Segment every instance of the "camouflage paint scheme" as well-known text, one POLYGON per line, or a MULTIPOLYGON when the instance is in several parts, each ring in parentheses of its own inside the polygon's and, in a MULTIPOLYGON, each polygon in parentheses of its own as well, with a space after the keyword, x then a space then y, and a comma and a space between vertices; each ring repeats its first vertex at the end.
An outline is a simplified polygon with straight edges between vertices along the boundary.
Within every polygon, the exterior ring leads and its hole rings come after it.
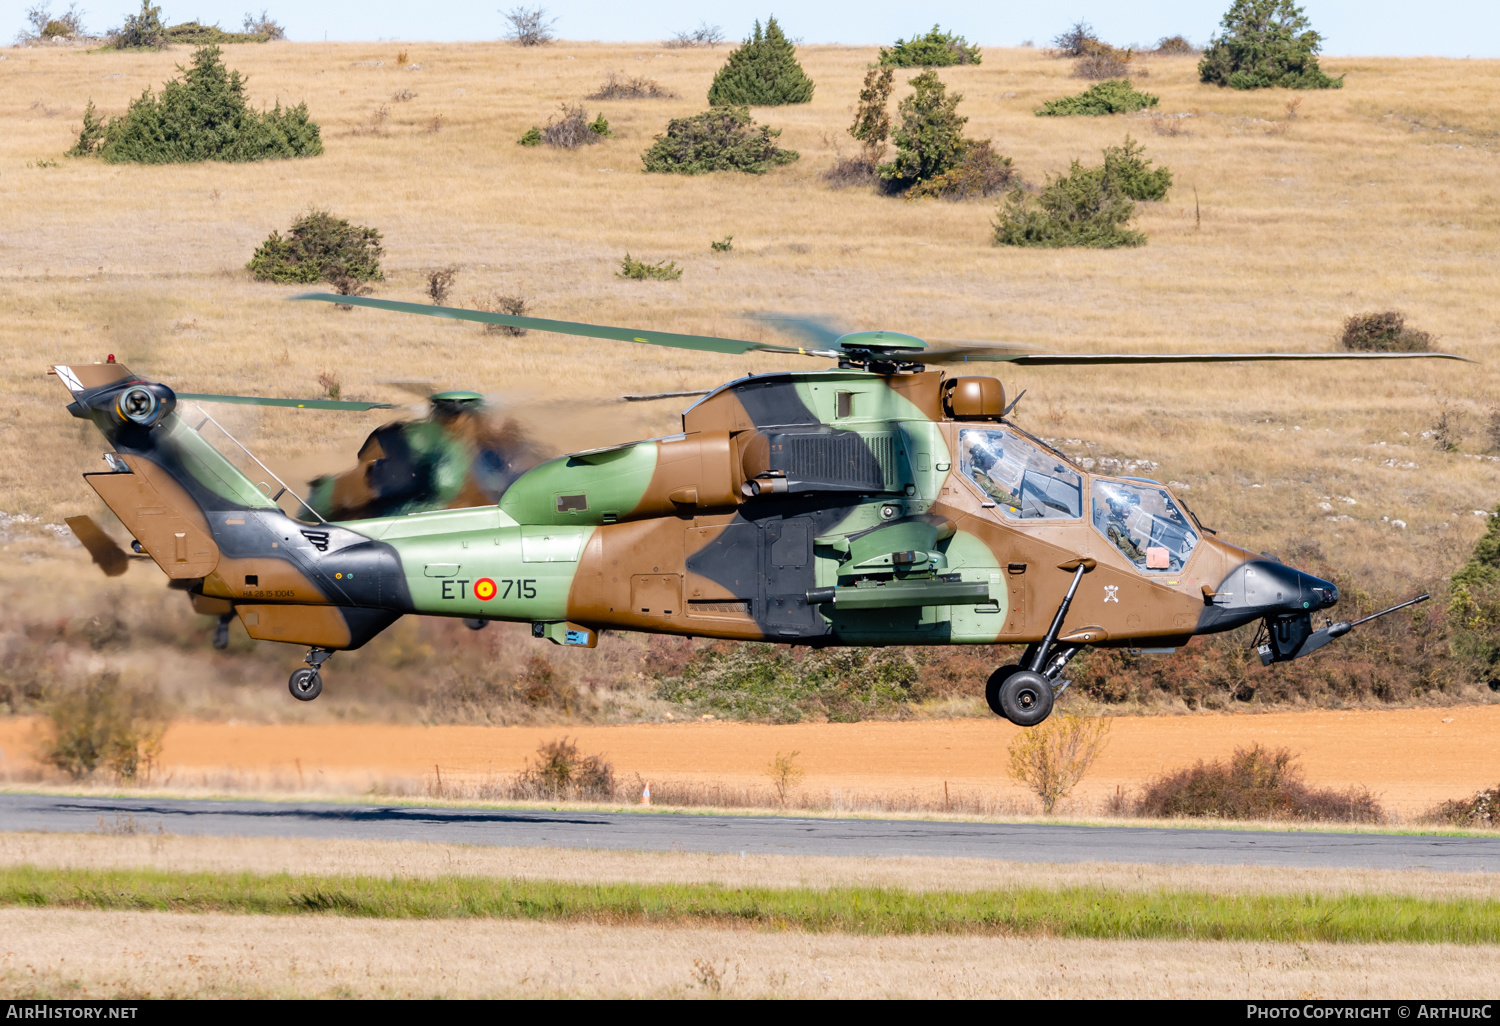
MULTIPOLYGON (((141 381, 117 363, 55 368, 74 396, 71 413, 94 422, 113 446, 110 472, 84 475, 150 556, 203 614, 237 614, 251 637, 333 650, 358 648, 404 614, 531 622, 538 637, 591 647, 600 628, 824 646, 1025 643, 1042 640, 1080 565, 1087 569, 1057 641, 1066 645, 1177 646, 1193 635, 1328 607, 1338 599, 1333 585, 1227 543, 1193 523, 1191 551, 1180 566, 1144 568, 1126 556, 1089 515, 1091 497, 1119 484, 1093 476, 1007 422, 1003 427, 1034 456, 1081 483, 1079 516, 1019 517, 959 470, 961 430, 1001 428, 1005 398, 998 380, 933 372, 882 374, 860 369, 754 375, 723 385, 683 413, 683 434, 561 457, 538 465, 507 485, 497 503, 341 522, 309 522, 289 517, 191 427, 165 385, 141 381), (150 427, 129 420, 121 404, 144 403, 143 389, 161 401, 150 427)), ((1124 486, 1170 494, 1156 483, 1124 486)))

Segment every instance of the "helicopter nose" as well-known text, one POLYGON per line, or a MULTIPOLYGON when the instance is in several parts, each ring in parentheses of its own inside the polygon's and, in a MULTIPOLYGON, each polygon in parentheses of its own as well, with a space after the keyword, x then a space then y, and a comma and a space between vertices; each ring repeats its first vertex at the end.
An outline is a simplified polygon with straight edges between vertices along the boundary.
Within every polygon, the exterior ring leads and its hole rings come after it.
POLYGON ((1265 561, 1254 561, 1244 566, 1243 588, 1245 605, 1280 612, 1314 611, 1329 608, 1338 601, 1338 589, 1333 583, 1282 564, 1265 561))
POLYGON ((1333 606, 1339 600, 1339 591, 1333 583, 1273 561, 1256 559, 1242 563, 1222 580, 1211 596, 1205 599, 1205 609, 1199 621, 1199 630, 1222 630, 1242 625, 1264 617, 1313 612, 1333 606))

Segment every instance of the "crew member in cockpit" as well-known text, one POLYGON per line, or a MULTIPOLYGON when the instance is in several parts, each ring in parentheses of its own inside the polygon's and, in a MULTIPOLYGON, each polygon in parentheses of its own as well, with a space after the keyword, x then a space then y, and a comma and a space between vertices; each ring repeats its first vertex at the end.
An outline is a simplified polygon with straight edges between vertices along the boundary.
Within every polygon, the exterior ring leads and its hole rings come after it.
POLYGON ((1150 539, 1130 526, 1130 520, 1140 513, 1139 497, 1131 493, 1107 495, 1106 502, 1108 511, 1105 527, 1105 534, 1114 545, 1134 563, 1143 563, 1146 557, 1144 549, 1150 539))

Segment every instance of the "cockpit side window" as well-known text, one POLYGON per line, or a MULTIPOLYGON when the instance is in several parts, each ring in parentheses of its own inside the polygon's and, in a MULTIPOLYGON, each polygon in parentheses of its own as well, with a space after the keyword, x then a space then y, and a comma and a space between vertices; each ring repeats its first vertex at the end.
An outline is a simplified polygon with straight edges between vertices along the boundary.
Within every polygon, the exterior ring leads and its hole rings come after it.
POLYGON ((1093 526, 1141 570, 1153 573, 1175 573, 1181 570, 1196 546, 1199 536, 1182 510, 1165 489, 1147 484, 1096 478, 1092 482, 1091 511, 1093 526))
POLYGON ((960 470, 1008 517, 1018 519, 1079 518, 1082 514, 1082 477, 1055 457, 1007 430, 970 428, 961 431, 959 440, 960 470))

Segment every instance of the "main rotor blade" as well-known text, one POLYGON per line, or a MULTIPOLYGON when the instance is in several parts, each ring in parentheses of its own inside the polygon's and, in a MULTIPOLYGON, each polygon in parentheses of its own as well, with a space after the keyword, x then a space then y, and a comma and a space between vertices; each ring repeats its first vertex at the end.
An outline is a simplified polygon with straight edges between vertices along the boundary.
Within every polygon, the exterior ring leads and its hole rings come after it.
POLYGON ((710 336, 689 335, 519 316, 455 308, 332 294, 310 293, 291 297, 295 300, 311 300, 491 324, 586 337, 624 341, 701 351, 738 354, 754 351, 837 358, 843 354, 836 350, 816 350, 710 336))
POLYGON ((394 387, 425 400, 443 389, 433 382, 422 380, 396 379, 377 379, 375 383, 394 387))
POLYGON ((362 412, 374 409, 394 409, 399 408, 396 404, 325 399, 295 399, 189 393, 177 392, 176 397, 181 400, 216 403, 325 410, 362 412))
POLYGON ((923 363, 1002 362, 1027 366, 1161 364, 1184 363, 1212 363, 1254 361, 1403 359, 1433 358, 1477 362, 1473 359, 1453 354, 1437 352, 1282 352, 1260 353, 1168 353, 1144 354, 978 353, 962 350, 945 350, 918 354, 923 363))
POLYGON ((845 328, 841 327, 830 321, 820 317, 761 312, 750 314, 752 319, 768 325, 817 345, 830 346, 849 331, 845 328))
POLYGON ((706 395, 712 390, 706 389, 692 390, 654 393, 646 394, 629 394, 621 395, 620 399, 626 402, 641 402, 675 398, 693 397, 706 395))

